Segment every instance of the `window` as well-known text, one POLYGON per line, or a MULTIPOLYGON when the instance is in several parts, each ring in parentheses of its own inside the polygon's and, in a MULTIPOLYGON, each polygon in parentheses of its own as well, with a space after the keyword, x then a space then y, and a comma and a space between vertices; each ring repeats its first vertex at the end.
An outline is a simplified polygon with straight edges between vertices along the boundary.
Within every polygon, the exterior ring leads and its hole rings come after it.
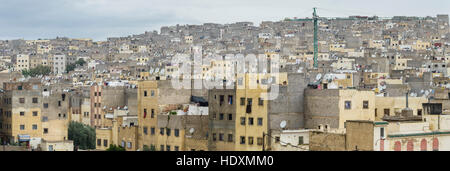
POLYGON ((155 91, 153 90, 151 90, 151 95, 152 97, 155 96, 155 91))
POLYGON ((48 128, 44 128, 44 134, 47 134, 48 132, 48 128))
POLYGON ((175 129, 174 133, 175 137, 179 137, 179 129, 175 129))
POLYGON ((38 103, 38 98, 32 98, 32 103, 38 103))
POLYGON ((21 113, 20 111, 20 116, 24 116, 25 114, 26 113, 22 111, 21 113))
POLYGON ((390 114, 390 109, 384 109, 384 114, 385 116, 389 116, 390 114))
POLYGON ((345 109, 351 109, 351 101, 345 101, 345 109))
POLYGON ((240 105, 243 106, 245 105, 245 98, 240 98, 240 105))
POLYGON ((151 129, 151 135, 154 135, 155 133, 155 128, 153 126, 151 129))
POLYGON ((18 86, 18 90, 22 90, 24 88, 22 86, 18 86))
POLYGON ((304 143, 304 141, 303 136, 299 136, 299 144, 297 145, 303 145, 304 143))
POLYGON ((212 139, 214 140, 212 141, 216 141, 216 133, 213 133, 212 139))
POLYGON ((228 104, 232 105, 233 103, 233 97, 234 96, 230 95, 228 97, 228 104))
POLYGON ((166 147, 166 151, 171 151, 171 147, 170 149, 171 146, 167 145, 166 147))
POLYGON ((263 138, 257 138, 257 145, 260 145, 260 147, 263 143, 263 138))
POLYGON ((148 133, 148 128, 144 126, 143 129, 144 134, 147 135, 148 133))
POLYGON ((253 137, 248 137, 248 143, 249 145, 253 145, 253 137))
POLYGON ((164 135, 164 128, 160 128, 160 135, 164 135))
POLYGON ((242 136, 240 138, 240 144, 245 144, 245 138, 246 137, 242 136))
POLYGON ((127 144, 127 148, 131 149, 132 147, 132 142, 128 142, 127 144))
POLYGON ((422 109, 418 109, 417 111, 417 115, 420 116, 422 116, 422 109))
POLYGON ((224 134, 223 133, 219 133, 219 141, 224 141, 224 134))
POLYGON ((143 111, 144 115, 143 118, 145 119, 147 115, 147 109, 144 108, 143 111))
POLYGON ((369 102, 367 101, 363 101, 363 109, 368 109, 369 107, 369 102))
POLYGON ((179 146, 175 146, 174 149, 175 151, 179 151, 179 146))
POLYGON ((222 105, 224 101, 224 95, 220 95, 220 100, 219 98, 220 105, 222 105))
POLYGON ((245 117, 241 117, 240 120, 241 120, 240 124, 241 122, 241 125, 245 125, 246 119, 245 117))
POLYGON ((97 96, 97 92, 94 92, 94 96, 97 96))
POLYGON ((252 98, 249 98, 247 99, 248 103, 247 105, 251 106, 252 104, 252 98))
POLYGON ((278 136, 275 137, 275 141, 276 143, 280 142, 280 137, 278 136))
POLYGON ((144 91, 144 97, 147 97, 147 91, 144 91))
POLYGON ((228 120, 231 120, 229 121, 233 120, 233 115, 232 114, 228 114, 228 120))
POLYGON ((20 130, 25 130, 25 125, 20 125, 20 130))
POLYGON ((222 113, 220 114, 219 115, 219 120, 224 120, 224 114, 222 113))
POLYGON ((24 102, 25 104, 25 98, 19 98, 19 103, 23 104, 24 102))
POLYGON ((232 134, 228 134, 228 142, 233 142, 233 135, 232 134))
POLYGON ((253 118, 251 117, 249 117, 248 121, 249 119, 249 125, 253 125, 254 121, 253 123, 253 118))
POLYGON ((101 146, 101 139, 97 139, 97 146, 101 146))
POLYGON ((58 106, 61 106, 61 101, 58 101, 58 106))
POLYGON ((33 130, 37 130, 38 128, 39 127, 35 124, 33 124, 32 127, 33 130))
POLYGON ((161 145, 160 147, 160 151, 164 151, 164 145, 161 145))
POLYGON ((151 109, 151 118, 154 118, 154 113, 155 115, 154 109, 151 109))
POLYGON ((258 126, 262 126, 263 124, 263 118, 258 118, 258 126))
POLYGON ((171 129, 170 128, 166 128, 166 132, 167 136, 170 136, 171 132, 171 129))
POLYGON ((380 138, 383 139, 384 137, 384 128, 382 126, 380 129, 380 138))
POLYGON ((103 143, 104 147, 107 147, 108 145, 108 140, 104 140, 103 143))
POLYGON ((259 98, 258 101, 258 105, 263 106, 264 104, 264 102, 262 98, 259 98))

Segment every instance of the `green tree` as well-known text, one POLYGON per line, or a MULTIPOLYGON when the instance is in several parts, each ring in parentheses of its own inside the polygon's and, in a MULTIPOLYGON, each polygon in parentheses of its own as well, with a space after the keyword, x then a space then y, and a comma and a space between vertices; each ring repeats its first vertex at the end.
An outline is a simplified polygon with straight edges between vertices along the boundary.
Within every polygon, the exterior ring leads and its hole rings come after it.
POLYGON ((35 77, 39 75, 49 75, 51 72, 51 68, 49 66, 45 66, 39 65, 38 66, 29 70, 24 70, 22 71, 22 75, 27 76, 35 77))
POLYGON ((95 142, 96 136, 95 129, 87 125, 82 124, 77 122, 72 121, 69 123, 68 134, 68 139, 74 141, 74 146, 78 146, 79 148, 84 150, 91 149, 95 149, 96 147, 95 142))
POLYGON ((76 65, 83 66, 86 62, 86 60, 85 62, 83 58, 79 58, 75 63, 76 65))
POLYGON ((143 147, 143 151, 156 151, 156 149, 154 145, 152 145, 149 147, 148 145, 144 145, 143 147))
POLYGON ((119 146, 112 144, 111 144, 108 149, 105 150, 108 151, 126 151, 124 147, 119 146))
POLYGON ((67 64, 66 67, 66 72, 69 73, 71 71, 76 70, 74 69, 78 66, 83 66, 86 62, 81 58, 79 59, 74 63, 72 64, 67 64))

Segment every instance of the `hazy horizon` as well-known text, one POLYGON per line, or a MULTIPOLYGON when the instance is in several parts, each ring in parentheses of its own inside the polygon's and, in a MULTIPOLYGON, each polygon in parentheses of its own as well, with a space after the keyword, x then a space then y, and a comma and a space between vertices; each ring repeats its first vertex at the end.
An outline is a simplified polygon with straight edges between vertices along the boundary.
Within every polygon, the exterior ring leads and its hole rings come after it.
POLYGON ((130 0, 126 1, 114 0, 47 0, 43 1, 27 0, 17 0, 11 1, 1 0, 0 13, 0 40, 25 39, 25 40, 50 39, 57 37, 82 38, 91 38, 96 41, 102 41, 109 37, 123 37, 155 30, 159 31, 162 26, 211 23, 225 24, 246 21, 259 25, 261 21, 278 21, 283 19, 296 17, 300 18, 311 17, 312 7, 318 7, 318 14, 322 17, 347 17, 353 15, 390 17, 397 16, 415 16, 424 17, 450 13, 450 1, 440 0, 419 1, 415 0, 397 0, 393 2, 388 0, 368 1, 363 2, 355 0, 317 0, 309 1, 281 0, 277 1, 269 0, 250 0, 246 1, 232 0, 223 1, 207 0, 185 0, 181 1, 171 0, 130 0))

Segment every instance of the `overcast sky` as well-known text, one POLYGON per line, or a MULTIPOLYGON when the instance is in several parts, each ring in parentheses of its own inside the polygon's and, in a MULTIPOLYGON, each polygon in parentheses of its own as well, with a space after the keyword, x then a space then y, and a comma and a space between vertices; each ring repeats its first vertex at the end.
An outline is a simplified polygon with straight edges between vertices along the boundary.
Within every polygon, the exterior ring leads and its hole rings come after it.
POLYGON ((146 31, 159 30, 161 26, 168 26, 178 24, 201 24, 206 22, 223 23, 229 23, 243 21, 250 21, 257 25, 262 21, 278 21, 288 17, 310 17, 312 13, 312 7, 318 7, 319 16, 330 17, 356 15, 364 15, 393 16, 399 15, 416 16, 434 16, 438 14, 450 14, 450 0, 333 0, 201 0, 0 0, 0 40, 22 38, 28 40, 42 38, 54 38, 59 35, 74 38, 92 38, 96 40, 104 40, 108 37, 123 36, 134 34, 140 34, 146 31))

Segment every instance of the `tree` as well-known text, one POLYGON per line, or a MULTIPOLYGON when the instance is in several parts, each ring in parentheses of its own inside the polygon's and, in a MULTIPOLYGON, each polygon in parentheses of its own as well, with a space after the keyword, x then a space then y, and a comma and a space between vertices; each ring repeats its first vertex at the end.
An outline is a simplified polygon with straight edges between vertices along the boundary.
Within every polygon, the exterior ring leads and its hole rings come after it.
POLYGON ((143 147, 143 151, 156 151, 156 149, 154 145, 152 145, 149 147, 148 145, 144 145, 143 147))
POLYGON ((112 144, 111 144, 108 149, 105 150, 108 151, 126 151, 124 147, 119 146, 112 144))
POLYGON ((66 72, 69 73, 71 71, 76 70, 74 69, 78 66, 83 66, 86 62, 81 58, 79 59, 74 63, 72 64, 67 64, 66 67, 66 72))
POLYGON ((49 75, 51 72, 51 68, 49 66, 45 66, 39 65, 38 66, 29 70, 22 70, 22 75, 27 76, 35 77, 39 75, 49 75))
POLYGON ((96 147, 95 142, 96 136, 95 129, 87 125, 82 124, 77 122, 72 121, 69 123, 68 134, 68 139, 74 141, 74 146, 78 146, 79 148, 84 150, 89 149, 95 149, 96 147))

